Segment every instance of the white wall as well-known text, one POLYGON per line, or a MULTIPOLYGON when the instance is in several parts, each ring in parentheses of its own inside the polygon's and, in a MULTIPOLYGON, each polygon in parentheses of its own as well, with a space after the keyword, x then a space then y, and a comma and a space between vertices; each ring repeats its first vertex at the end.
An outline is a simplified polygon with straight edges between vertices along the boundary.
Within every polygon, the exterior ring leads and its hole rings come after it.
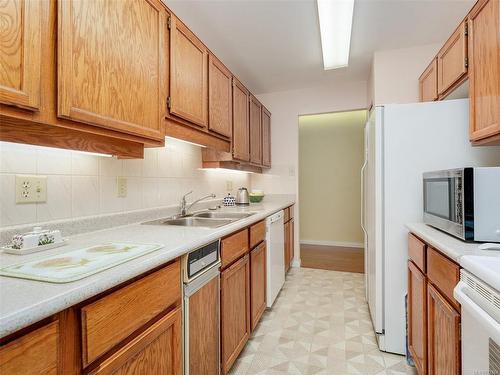
POLYGON ((201 170, 201 151, 199 147, 168 138, 164 148, 146 148, 144 159, 119 160, 114 158, 84 154, 73 151, 10 143, 0 142, 0 227, 82 217, 101 214, 124 212, 155 207, 177 205, 182 195, 189 191, 194 190, 190 200, 212 192, 222 198, 226 193, 226 181, 232 181, 233 189, 250 184, 249 175, 244 173, 201 170), (15 174, 47 175, 47 203, 15 204, 15 174), (128 195, 124 198, 117 198, 116 176, 127 176, 128 195))
MULTIPOLYGON (((304 89, 277 92, 258 95, 258 99, 272 112, 272 132, 271 136, 272 142, 272 168, 267 173, 260 175, 255 174, 251 175, 251 188, 262 189, 267 193, 276 193, 297 194, 298 201, 298 119, 299 115, 323 113, 367 108, 367 82, 358 82, 330 85, 304 89)), ((297 228, 295 232, 295 259, 300 260, 299 237, 299 229, 300 225, 299 216, 300 205, 296 206, 295 224, 297 228)))
POLYGON ((443 43, 432 44, 402 49, 379 51, 374 53, 370 78, 368 94, 369 102, 372 98, 374 105, 396 103, 406 103, 417 102, 419 99, 418 78, 436 54, 443 43))

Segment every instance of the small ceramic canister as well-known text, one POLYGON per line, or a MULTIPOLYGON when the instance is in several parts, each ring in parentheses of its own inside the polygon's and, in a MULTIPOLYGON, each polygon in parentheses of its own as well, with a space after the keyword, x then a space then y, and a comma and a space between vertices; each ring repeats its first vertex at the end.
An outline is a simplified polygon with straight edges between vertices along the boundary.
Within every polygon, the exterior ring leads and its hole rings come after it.
POLYGON ((232 193, 228 193, 228 196, 224 197, 223 201, 223 205, 226 206, 235 206, 236 199, 230 194, 232 193))

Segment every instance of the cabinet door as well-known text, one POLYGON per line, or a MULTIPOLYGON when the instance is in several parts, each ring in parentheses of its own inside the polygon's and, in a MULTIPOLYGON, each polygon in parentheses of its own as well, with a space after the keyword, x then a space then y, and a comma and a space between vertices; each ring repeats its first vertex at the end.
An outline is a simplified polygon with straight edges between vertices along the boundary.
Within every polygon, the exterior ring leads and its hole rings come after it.
POLYGON ((429 283, 427 292, 428 306, 428 375, 460 375, 461 356, 460 351, 460 316, 438 291, 429 283))
POLYGON ((214 132, 227 137, 230 137, 232 133, 232 76, 229 70, 218 60, 211 54, 209 57, 209 129, 214 132))
POLYGON ((157 139, 163 138, 161 129, 164 113, 166 70, 165 60, 167 52, 165 43, 166 27, 166 12, 158 0, 87 1, 83 0, 59 0, 58 27, 58 116, 124 132, 157 139))
POLYGON ((250 98, 250 162, 254 164, 261 165, 262 163, 262 140, 261 117, 261 104, 255 97, 251 95, 250 98))
POLYGON ((58 368, 58 322, 56 321, 23 336, 9 343, 4 346, 0 347, 0 374, 5 375, 23 374, 24 375, 37 375, 41 374, 48 375, 55 375, 59 373, 58 368))
POLYGON ((250 161, 250 139, 249 116, 249 92, 237 79, 233 78, 233 124, 232 151, 234 159, 242 161, 250 161))
POLYGON ((440 95, 446 92, 450 87, 467 73, 467 66, 466 62, 467 54, 467 41, 464 21, 459 26, 438 53, 437 60, 438 82, 438 92, 440 95))
POLYGON ((285 235, 284 249, 285 270, 286 273, 288 271, 290 267, 290 262, 289 264, 291 245, 290 241, 291 235, 290 237, 291 226, 290 228, 291 222, 289 221, 284 224, 284 237, 285 235))
POLYGON ((271 167, 271 114, 266 108, 262 107, 262 164, 267 167, 271 167))
POLYGON ((40 75, 41 65, 41 44, 42 22, 41 8, 42 4, 40 0, 5 0, 0 3, 0 56, 0 102, 6 104, 22 107, 34 110, 39 109, 40 103, 41 79, 40 75))
POLYGON ((410 261, 408 263, 408 339, 409 349, 414 361, 419 374, 424 375, 427 373, 427 288, 425 275, 410 261))
POLYGON ((182 375, 182 334, 181 330, 182 318, 182 313, 181 308, 178 308, 167 315, 151 326, 144 332, 127 344, 112 356, 103 362, 89 374, 108 375, 106 374, 121 375, 133 375, 137 374, 160 375, 168 374, 175 375, 182 375))
MULTIPOLYGON (((291 219, 290 222, 290 234, 289 245, 290 249, 289 254, 289 267, 291 267, 294 257, 294 249, 295 251, 294 242, 294 219, 291 219)), ((293 206, 289 209, 293 212, 293 206)))
POLYGON ((469 59, 470 67, 469 71, 470 95, 470 139, 475 141, 489 137, 500 135, 500 21, 500 5, 498 0, 481 0, 475 6, 469 16, 469 59))
POLYGON ((422 74, 419 79, 419 88, 420 100, 421 102, 430 101, 434 101, 438 99, 437 78, 437 60, 435 57, 432 61, 422 74))
POLYGON ((249 257, 246 255, 230 267, 221 273, 221 318, 222 362, 222 373, 226 375, 234 362, 245 345, 250 334, 250 289, 249 291, 250 276, 249 257))
POLYGON ((179 20, 172 16, 170 24, 170 113, 182 118, 196 125, 206 128, 208 120, 208 52, 206 48, 198 38, 179 20))
POLYGON ((252 330, 254 330, 258 323, 266 307, 266 243, 263 242, 250 253, 251 284, 251 322, 252 330))

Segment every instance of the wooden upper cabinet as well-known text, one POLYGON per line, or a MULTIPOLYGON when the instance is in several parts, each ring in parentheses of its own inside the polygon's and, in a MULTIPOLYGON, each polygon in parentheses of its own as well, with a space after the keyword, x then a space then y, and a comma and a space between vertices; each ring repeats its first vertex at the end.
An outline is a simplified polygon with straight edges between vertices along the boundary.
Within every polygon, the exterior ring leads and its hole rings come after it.
POLYGON ((480 0, 474 7, 469 15, 469 60, 470 68, 469 72, 470 96, 470 140, 477 141, 490 137, 495 137, 500 142, 500 13, 499 0, 480 0))
POLYGON ((220 61, 211 54, 210 53, 209 58, 209 130, 210 130, 226 137, 231 137, 232 131, 232 74, 220 61))
POLYGON ((137 374, 160 375, 168 374, 175 375, 182 375, 182 333, 181 329, 182 319, 182 312, 180 307, 179 307, 152 325, 141 334, 128 343, 114 354, 88 373, 94 375, 133 375, 137 374))
POLYGON ((413 262, 409 261, 408 264, 408 345, 419 374, 424 375, 427 373, 427 284, 425 275, 419 270, 413 262))
POLYGON ((464 76, 467 72, 467 40, 466 23, 464 20, 454 32, 438 53, 437 58, 438 84, 438 91, 439 95, 442 95, 464 76))
POLYGON ((207 128, 208 120, 208 50, 198 38, 179 20, 171 15, 170 23, 170 113, 196 125, 207 128))
POLYGON ((262 164, 267 167, 271 167, 271 114, 266 108, 262 106, 262 164))
POLYGON ((261 165, 262 163, 262 134, 261 113, 261 109, 262 105, 252 94, 250 97, 250 162, 254 164, 261 165))
POLYGON ((233 158, 242 161, 250 161, 250 139, 249 116, 249 92, 237 79, 233 77, 233 125, 232 148, 233 158))
POLYGON ((58 57, 57 61, 58 73, 58 116, 73 120, 146 137, 163 139, 162 125, 166 87, 166 12, 158 0, 87 1, 81 0, 58 1, 58 57))
POLYGON ((428 375, 439 375, 443 374, 450 375, 459 375, 461 372, 460 335, 460 315, 430 283, 427 290, 428 315, 428 375))
POLYGON ((33 110, 38 110, 40 106, 41 84, 41 57, 42 47, 41 42, 42 18, 41 11, 42 5, 40 0, 5 0, 0 3, 0 56, 0 103, 17 106, 33 110))
POLYGON ((419 78, 419 94, 421 102, 430 101, 434 101, 438 99, 437 77, 438 75, 437 63, 437 59, 435 57, 419 78))

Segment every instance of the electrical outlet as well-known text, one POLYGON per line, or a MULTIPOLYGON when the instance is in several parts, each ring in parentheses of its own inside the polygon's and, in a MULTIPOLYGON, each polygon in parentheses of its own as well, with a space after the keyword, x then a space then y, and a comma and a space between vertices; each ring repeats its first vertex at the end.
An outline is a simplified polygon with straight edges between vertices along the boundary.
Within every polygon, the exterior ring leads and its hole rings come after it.
POLYGON ((127 178, 125 177, 117 177, 117 196, 121 198, 123 198, 127 196, 127 178))
POLYGON ((232 191, 233 189, 233 181, 229 180, 226 180, 226 190, 228 191, 232 191))
POLYGON ((16 204, 31 203, 38 203, 47 201, 47 176, 25 175, 16 175, 15 180, 16 204))

